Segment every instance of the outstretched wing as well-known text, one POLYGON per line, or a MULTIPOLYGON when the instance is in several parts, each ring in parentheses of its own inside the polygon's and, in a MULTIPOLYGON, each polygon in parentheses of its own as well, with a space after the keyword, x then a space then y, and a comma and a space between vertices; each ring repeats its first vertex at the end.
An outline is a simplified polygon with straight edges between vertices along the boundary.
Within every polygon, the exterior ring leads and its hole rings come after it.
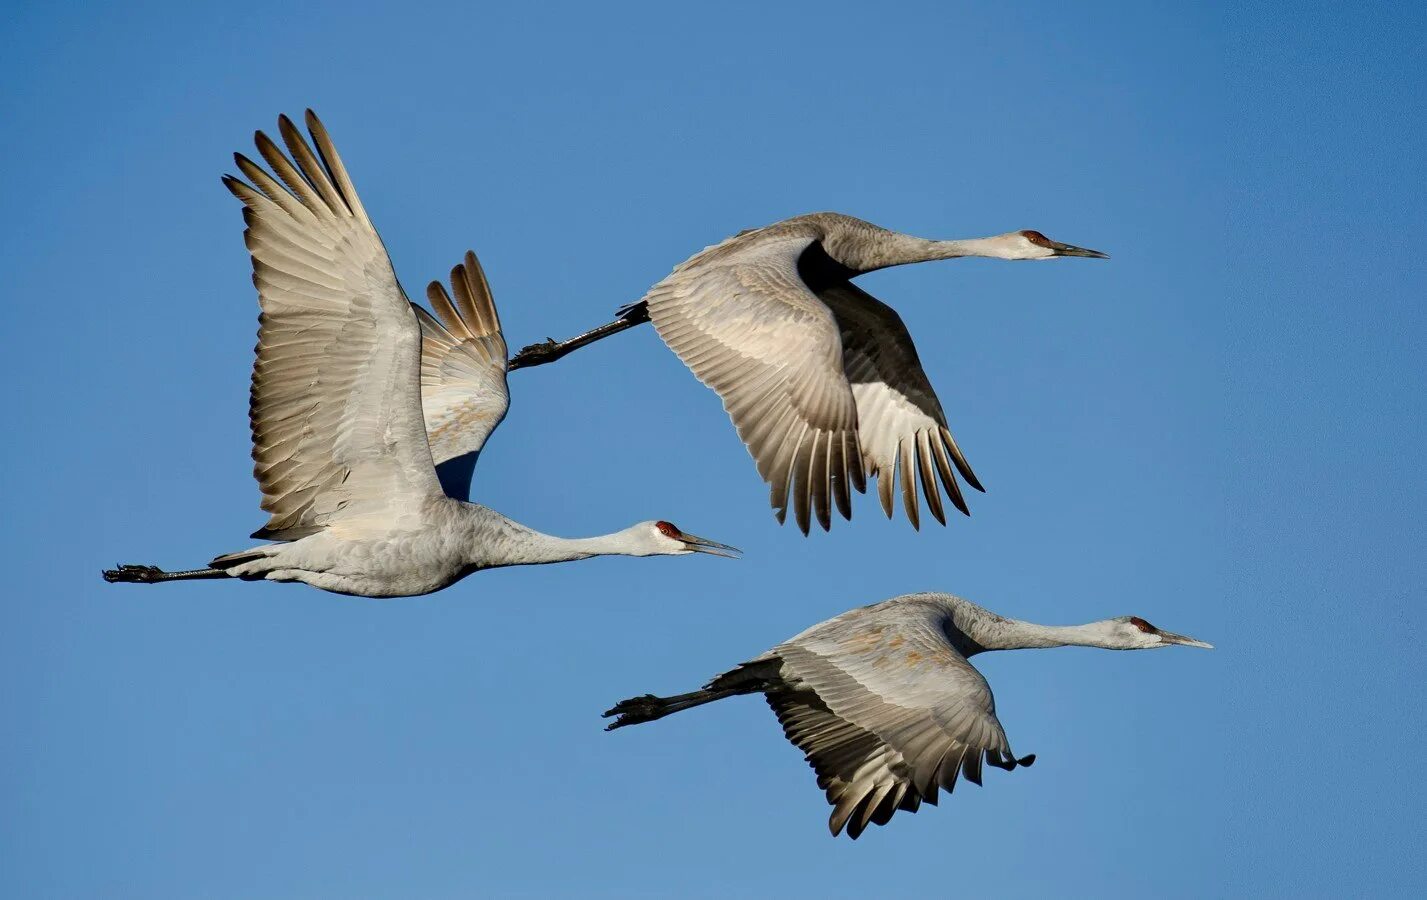
POLYGON ((817 295, 831 310, 839 327, 843 353, 843 366, 857 405, 858 431, 866 474, 877 478, 879 499, 888 518, 893 514, 894 468, 899 465, 903 504, 912 526, 919 526, 918 479, 932 515, 942 524, 946 524, 938 477, 953 505, 964 513, 970 514, 953 473, 953 465, 972 488, 984 490, 949 431, 944 412, 921 365, 909 332, 895 311, 855 285, 846 281, 819 288, 817 295))
POLYGON ((783 522, 791 496, 796 522, 806 535, 814 512, 823 529, 829 528, 832 502, 846 519, 850 517, 850 487, 865 490, 857 439, 857 409, 843 369, 839 329, 827 307, 811 292, 798 274, 798 260, 813 238, 797 234, 754 235, 739 236, 681 266, 646 295, 651 320, 666 343, 701 381, 717 392, 770 490, 770 502, 783 522))
POLYGON ((345 517, 409 506, 440 493, 421 417, 420 378, 420 329, 386 252, 323 125, 309 109, 305 120, 316 148, 316 154, 288 118, 280 117, 279 129, 290 159, 263 132, 256 135, 257 148, 277 178, 240 153, 234 157, 248 183, 228 175, 223 183, 245 204, 246 240, 252 259, 261 312, 250 405, 254 469, 270 519, 254 536, 288 541, 309 534, 345 517))
POLYGON ((422 333, 421 393, 427 436, 442 486, 450 497, 468 500, 471 476, 482 446, 506 415, 509 403, 507 384, 507 348, 485 274, 474 252, 467 252, 463 263, 451 269, 451 294, 436 280, 428 285, 427 296, 436 317, 415 306, 422 333))
POLYGON ((939 787, 951 792, 959 774, 980 785, 983 761, 1007 769, 1030 764, 1034 757, 1016 760, 995 713, 994 700, 986 681, 953 646, 942 627, 947 613, 934 604, 904 601, 856 610, 815 627, 770 651, 784 662, 781 674, 787 687, 767 691, 767 697, 789 740, 804 751, 833 810, 828 825, 835 836, 846 826, 849 837, 857 838, 869 823, 886 824, 899 808, 914 813, 924 800, 935 805, 939 787))

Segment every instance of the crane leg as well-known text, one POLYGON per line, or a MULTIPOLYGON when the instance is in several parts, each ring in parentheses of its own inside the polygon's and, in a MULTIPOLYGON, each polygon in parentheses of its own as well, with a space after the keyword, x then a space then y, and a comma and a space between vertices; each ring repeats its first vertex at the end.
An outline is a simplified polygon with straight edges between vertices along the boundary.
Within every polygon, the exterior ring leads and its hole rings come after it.
POLYGON ((166 572, 154 566, 144 565, 128 565, 120 564, 114 569, 102 571, 104 581, 112 583, 157 583, 166 581, 221 578, 232 577, 230 573, 222 569, 213 568, 172 572, 166 572))
POLYGON ((508 362, 508 371, 554 362, 571 352, 607 337, 649 321, 647 304, 642 301, 621 309, 616 320, 588 331, 568 340, 559 342, 551 339, 524 347, 508 362))

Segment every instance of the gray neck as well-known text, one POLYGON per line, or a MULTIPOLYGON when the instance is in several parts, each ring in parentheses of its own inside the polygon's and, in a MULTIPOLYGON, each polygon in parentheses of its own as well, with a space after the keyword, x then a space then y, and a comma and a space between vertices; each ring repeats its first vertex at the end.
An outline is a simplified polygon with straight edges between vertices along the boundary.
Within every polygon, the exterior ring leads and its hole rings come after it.
POLYGON ((602 555, 621 554, 622 548, 614 542, 614 534, 583 538, 565 538, 532 532, 536 540, 525 542, 514 548, 504 565, 524 565, 560 562, 584 559, 602 555))
POLYGON ((889 267, 921 262, 967 257, 1003 257, 1004 252, 993 238, 978 238, 958 240, 930 240, 880 229, 870 233, 863 232, 853 235, 830 234, 824 241, 828 254, 841 263, 858 272, 868 272, 889 267))
POLYGON ((959 648, 965 655, 994 650, 1049 648, 1067 646, 1087 646, 1115 649, 1097 623, 1083 625, 1051 626, 1005 618, 959 598, 955 598, 952 615, 956 628, 965 637, 965 644, 959 648))
POLYGON ((565 538, 541 533, 494 513, 495 518, 482 523, 473 539, 477 559, 470 560, 472 564, 480 568, 519 565, 532 565, 585 559, 601 555, 626 554, 630 552, 627 536, 621 533, 582 538, 565 538))

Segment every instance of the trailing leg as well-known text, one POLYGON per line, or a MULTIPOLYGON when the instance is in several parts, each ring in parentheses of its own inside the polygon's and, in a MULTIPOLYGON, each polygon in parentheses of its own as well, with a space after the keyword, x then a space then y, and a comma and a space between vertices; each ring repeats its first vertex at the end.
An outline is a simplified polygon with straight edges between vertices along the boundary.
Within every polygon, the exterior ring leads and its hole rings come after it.
POLYGON ((566 341, 558 342, 551 339, 522 348, 508 363, 508 371, 551 363, 580 348, 649 321, 647 304, 642 301, 620 309, 616 320, 588 331, 566 341))
POLYGON ((703 689, 694 692, 666 697, 659 697, 649 694, 620 701, 611 709, 603 713, 603 717, 617 716, 617 720, 605 727, 607 731, 621 727, 656 720, 670 714, 730 696, 739 692, 728 690, 723 691, 703 689))
POLYGON ((172 572, 166 572, 154 566, 144 565, 130 565, 120 564, 115 568, 101 572, 105 581, 112 583, 137 583, 150 584, 168 581, 210 579, 232 577, 225 569, 213 568, 172 572))
POLYGON ((621 727, 655 720, 674 713, 731 696, 767 691, 777 680, 782 661, 775 657, 767 657, 743 664, 714 678, 700 690, 662 698, 649 694, 621 701, 604 713, 604 717, 618 717, 605 730, 612 730, 621 727))

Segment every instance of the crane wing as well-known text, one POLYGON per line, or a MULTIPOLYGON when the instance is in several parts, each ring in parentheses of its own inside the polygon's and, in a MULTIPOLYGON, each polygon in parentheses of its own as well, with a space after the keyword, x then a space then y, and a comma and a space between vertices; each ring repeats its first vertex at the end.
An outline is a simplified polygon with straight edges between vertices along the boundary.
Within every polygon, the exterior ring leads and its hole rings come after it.
POLYGON ((660 336, 701 381, 717 392, 770 490, 770 500, 780 522, 785 519, 790 495, 796 522, 806 535, 814 512, 824 530, 830 526, 830 505, 834 502, 844 518, 850 518, 850 486, 865 490, 857 440, 857 408, 843 369, 839 329, 827 307, 808 288, 799 275, 796 263, 813 238, 801 235, 780 235, 723 245, 684 264, 645 296, 651 319, 660 336))
POLYGON ((494 301, 482 268, 474 253, 467 251, 462 264, 451 269, 451 294, 437 281, 430 282, 426 292, 435 316, 415 306, 422 333, 421 374, 421 397, 428 441, 440 481, 448 496, 468 500, 471 476, 482 446, 506 415, 509 403, 507 384, 507 350, 494 301))
POLYGON ((919 526, 918 479, 932 515, 943 525, 945 520, 938 477, 952 503, 964 513, 970 514, 953 473, 953 466, 977 491, 983 489, 951 434, 942 407, 920 363, 913 341, 897 312, 851 282, 842 281, 818 288, 817 294, 834 315, 840 331, 844 369, 857 405, 858 431, 866 474, 877 478, 879 499, 889 519, 893 513, 894 469, 899 463, 903 505, 913 527, 919 526))
POLYGON ((996 715, 992 693, 984 677, 953 647, 943 628, 947 612, 931 604, 901 602, 893 607, 883 604, 852 611, 815 627, 769 652, 782 660, 781 676, 787 687, 767 690, 767 697, 789 740, 804 751, 833 810, 828 825, 835 836, 845 827, 854 840, 869 823, 886 824, 898 808, 914 813, 924 800, 935 805, 939 787, 951 792, 959 774, 980 785, 983 761, 1009 770, 1034 758, 1015 759, 996 715))
POLYGON ((420 412, 420 328, 382 244, 323 125, 309 109, 306 119, 317 153, 284 115, 278 125, 291 159, 260 131, 256 136, 257 148, 277 178, 240 153, 234 156, 247 182, 228 175, 223 183, 244 203, 245 234, 261 308, 250 404, 254 470, 270 520, 253 536, 289 541, 317 531, 345 517, 409 506, 440 494, 420 412))

